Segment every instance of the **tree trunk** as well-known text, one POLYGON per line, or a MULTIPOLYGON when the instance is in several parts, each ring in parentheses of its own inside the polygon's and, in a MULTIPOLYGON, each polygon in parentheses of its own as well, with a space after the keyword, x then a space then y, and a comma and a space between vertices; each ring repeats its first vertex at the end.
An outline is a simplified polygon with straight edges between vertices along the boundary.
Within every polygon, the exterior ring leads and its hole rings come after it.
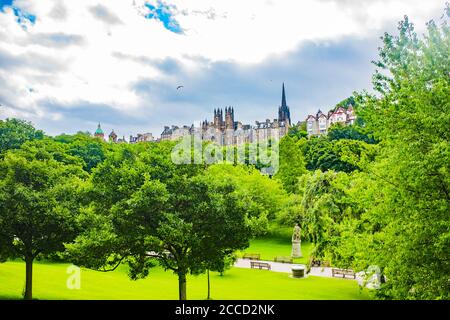
POLYGON ((26 300, 32 300, 32 287, 33 267, 33 258, 31 257, 27 257, 25 258, 26 266, 26 280, 24 298, 26 300))
POLYGON ((210 277, 209 268, 207 271, 208 289, 207 300, 210 300, 211 299, 210 294, 210 277))
POLYGON ((184 272, 180 272, 178 273, 179 289, 179 300, 186 300, 186 275, 184 272))

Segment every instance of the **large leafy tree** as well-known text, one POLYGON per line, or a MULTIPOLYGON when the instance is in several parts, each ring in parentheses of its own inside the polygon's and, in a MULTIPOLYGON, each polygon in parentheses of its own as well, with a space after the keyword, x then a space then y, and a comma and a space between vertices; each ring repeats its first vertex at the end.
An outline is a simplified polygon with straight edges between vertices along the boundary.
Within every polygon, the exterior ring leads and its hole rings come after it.
POLYGON ((334 237, 339 235, 339 225, 345 220, 358 217, 358 212, 348 196, 347 192, 349 185, 350 177, 347 173, 330 171, 324 172, 318 170, 303 176, 300 180, 298 191, 302 198, 298 211, 294 216, 299 224, 301 224, 303 232, 303 236, 312 242, 315 246, 315 256, 326 256, 328 247, 333 246, 334 237))
POLYGON ((304 157, 301 149, 300 144, 305 142, 303 140, 299 141, 294 137, 287 135, 281 139, 280 144, 280 155, 279 153, 280 161, 279 170, 275 176, 278 179, 282 182, 285 189, 286 190, 291 193, 295 191, 297 186, 298 180, 302 175, 306 173, 306 169, 304 157))
POLYGON ((3 259, 18 257, 22 258, 26 264, 26 274, 25 299, 32 299, 33 260, 40 255, 52 254, 64 249, 64 243, 73 240, 77 233, 77 215, 79 208, 76 198, 79 188, 82 188, 84 175, 81 167, 76 164, 69 164, 56 160, 54 155, 44 148, 37 148, 31 144, 24 144, 21 149, 8 151, 0 163, 0 253, 3 259))
POLYGON ((450 274, 450 147, 449 143, 450 103, 450 62, 448 55, 450 48, 449 7, 440 25, 431 21, 423 38, 418 37, 407 17, 399 23, 399 32, 396 36, 385 34, 383 38, 383 46, 380 50, 380 59, 376 63, 378 69, 374 76, 374 86, 379 96, 362 95, 358 112, 364 117, 367 127, 380 142, 376 161, 365 166, 365 180, 353 195, 362 210, 361 219, 343 226, 340 255, 342 259, 353 260, 354 267, 361 270, 372 264, 379 265, 387 280, 377 294, 381 297, 404 299, 448 299, 450 290, 449 278, 450 274))
POLYGON ((148 145, 122 146, 93 171, 92 182, 92 202, 85 221, 90 225, 74 244, 68 246, 70 253, 77 263, 88 267, 107 271, 115 269, 121 262, 128 263, 131 279, 146 277, 156 260, 165 268, 177 274, 179 282, 179 299, 186 299, 186 276, 190 273, 195 274, 202 273, 215 262, 221 261, 234 250, 243 248, 248 245, 249 230, 245 223, 246 212, 235 186, 229 182, 221 182, 199 174, 204 172, 204 167, 197 165, 174 165, 170 159, 171 143, 161 143, 148 145))

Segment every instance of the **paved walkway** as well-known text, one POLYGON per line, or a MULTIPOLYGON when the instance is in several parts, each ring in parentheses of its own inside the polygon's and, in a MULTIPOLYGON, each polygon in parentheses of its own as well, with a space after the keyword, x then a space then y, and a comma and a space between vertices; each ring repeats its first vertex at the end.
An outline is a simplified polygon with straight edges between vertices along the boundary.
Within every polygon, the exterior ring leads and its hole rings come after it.
MULTIPOLYGON (((296 264, 282 263, 269 261, 255 260, 243 259, 239 258, 236 262, 234 266, 240 268, 251 268, 250 261, 264 262, 271 265, 271 271, 278 272, 288 273, 292 273, 291 267, 295 265, 302 266, 306 269, 306 265, 302 264, 296 264)), ((312 267, 308 275, 332 278, 332 267, 312 267)), ((356 274, 356 279, 347 278, 345 279, 352 280, 361 280, 360 275, 356 274)))

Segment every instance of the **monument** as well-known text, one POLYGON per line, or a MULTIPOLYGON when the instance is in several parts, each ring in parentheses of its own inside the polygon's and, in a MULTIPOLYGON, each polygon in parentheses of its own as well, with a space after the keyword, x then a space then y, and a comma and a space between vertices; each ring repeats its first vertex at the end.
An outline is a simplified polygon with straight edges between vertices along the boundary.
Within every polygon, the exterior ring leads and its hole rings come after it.
POLYGON ((293 258, 297 258, 302 257, 301 248, 301 239, 300 234, 301 230, 298 224, 296 224, 293 231, 292 242, 292 251, 291 255, 293 258))

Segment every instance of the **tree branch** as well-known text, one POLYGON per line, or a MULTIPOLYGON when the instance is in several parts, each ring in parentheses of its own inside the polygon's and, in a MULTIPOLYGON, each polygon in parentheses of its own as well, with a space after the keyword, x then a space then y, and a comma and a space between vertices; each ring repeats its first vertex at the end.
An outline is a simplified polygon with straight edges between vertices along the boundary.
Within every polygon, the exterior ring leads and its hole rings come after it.
POLYGON ((169 266, 169 261, 165 256, 158 254, 146 253, 145 256, 149 257, 153 257, 162 260, 167 268, 174 271, 177 271, 177 268, 176 268, 169 266))
POLYGON ((127 256, 122 256, 124 257, 121 257, 114 267, 110 269, 105 269, 105 268, 97 270, 97 271, 104 272, 110 272, 116 270, 117 268, 122 262, 126 257, 127 256))

